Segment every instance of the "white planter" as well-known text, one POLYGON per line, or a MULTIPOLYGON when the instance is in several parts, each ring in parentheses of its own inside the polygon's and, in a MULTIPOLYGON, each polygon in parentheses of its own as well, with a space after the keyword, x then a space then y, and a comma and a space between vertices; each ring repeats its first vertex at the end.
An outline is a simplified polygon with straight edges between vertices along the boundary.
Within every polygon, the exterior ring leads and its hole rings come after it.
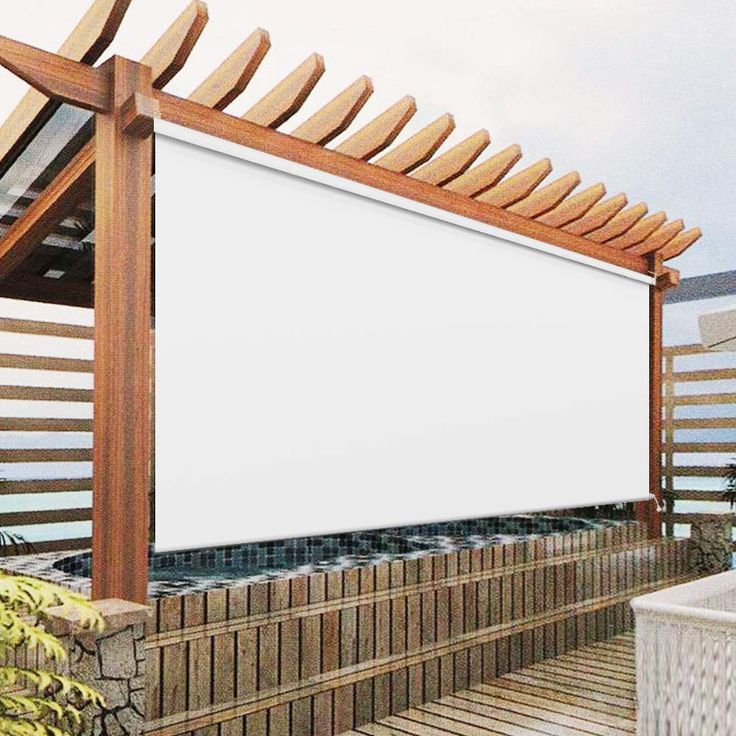
POLYGON ((736 571, 729 571, 632 599, 636 622, 637 687, 639 705, 637 733, 641 736, 734 736, 736 732, 736 571))

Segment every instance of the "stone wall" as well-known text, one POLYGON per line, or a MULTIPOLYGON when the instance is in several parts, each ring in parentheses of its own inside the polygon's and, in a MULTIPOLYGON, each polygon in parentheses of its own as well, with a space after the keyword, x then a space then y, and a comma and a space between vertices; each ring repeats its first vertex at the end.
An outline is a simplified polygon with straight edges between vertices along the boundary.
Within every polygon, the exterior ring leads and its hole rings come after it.
POLYGON ((729 513, 724 514, 703 514, 694 519, 691 525, 689 560, 690 569, 695 573, 705 575, 720 573, 732 569, 732 532, 735 514, 729 513))
POLYGON ((65 668, 67 674, 97 689, 105 697, 106 707, 88 715, 84 736, 140 736, 143 731, 145 711, 145 638, 144 627, 150 611, 149 607, 118 600, 104 600, 94 602, 106 622, 102 632, 92 632, 79 626, 78 613, 61 606, 48 612, 50 631, 60 638, 69 655, 65 668))

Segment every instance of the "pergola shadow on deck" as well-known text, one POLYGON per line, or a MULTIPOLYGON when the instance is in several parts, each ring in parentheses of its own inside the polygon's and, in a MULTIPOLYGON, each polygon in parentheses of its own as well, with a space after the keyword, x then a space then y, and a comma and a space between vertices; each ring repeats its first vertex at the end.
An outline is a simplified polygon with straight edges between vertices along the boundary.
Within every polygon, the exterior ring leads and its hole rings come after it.
POLYGON ((363 725, 345 736, 534 736, 540 734, 551 736, 619 736, 636 733, 636 673, 633 632, 629 632, 605 641, 589 645, 498 678, 420 705, 377 722, 363 725))

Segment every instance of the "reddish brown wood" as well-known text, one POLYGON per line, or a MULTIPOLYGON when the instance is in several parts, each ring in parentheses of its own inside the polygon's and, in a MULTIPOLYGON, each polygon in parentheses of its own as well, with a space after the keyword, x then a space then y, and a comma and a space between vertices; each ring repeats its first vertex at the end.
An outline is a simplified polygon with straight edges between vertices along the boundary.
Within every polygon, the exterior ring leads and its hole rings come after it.
MULTIPOLYGON (((90 65, 95 63, 113 40, 130 4, 131 0, 95 0, 88 10, 60 47, 57 53, 61 56, 90 65)), ((35 134, 48 120, 58 108, 60 103, 55 100, 50 100, 35 89, 30 89, 24 96, 0 127, 0 174, 4 174, 26 147, 35 134)))
POLYGON ((0 278, 6 278, 53 229, 63 218, 66 214, 74 210, 90 193, 94 176, 94 145, 91 143, 84 146, 62 171, 15 222, 9 228, 0 242, 0 278))
POLYGON ((500 208, 410 177, 292 137, 264 127, 156 90, 154 95, 160 104, 162 119, 290 160, 385 191, 519 234, 640 273, 649 273, 649 264, 645 258, 636 257, 526 218, 500 208))
POLYGON ((98 115, 96 123, 96 178, 105 185, 96 187, 95 314, 94 481, 92 592, 94 598, 120 598, 143 603, 147 601, 149 520, 149 494, 151 479, 151 357, 150 326, 151 302, 151 196, 152 138, 133 137, 124 133, 123 107, 132 94, 152 95, 151 69, 115 56, 102 67, 111 85, 113 109, 110 113, 98 115))
POLYGON ((109 91, 105 75, 97 68, 91 68, 86 65, 8 38, 0 36, 0 64, 15 74, 48 97, 97 112, 109 110, 109 91))
POLYGON ((659 278, 663 270, 661 255, 653 254, 650 258, 651 270, 657 279, 657 283, 650 287, 650 337, 649 341, 650 369, 650 475, 649 483, 650 491, 655 497, 657 505, 650 503, 648 519, 649 533, 651 537, 661 537, 661 522, 659 509, 663 503, 662 482, 662 412, 663 334, 662 330, 664 294, 668 282, 659 278))

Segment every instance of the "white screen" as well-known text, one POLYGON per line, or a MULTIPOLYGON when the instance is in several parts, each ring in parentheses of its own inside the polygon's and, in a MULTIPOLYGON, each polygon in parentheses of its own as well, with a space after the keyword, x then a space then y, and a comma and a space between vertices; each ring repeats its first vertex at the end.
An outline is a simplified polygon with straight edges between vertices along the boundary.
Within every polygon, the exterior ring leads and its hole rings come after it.
MULTIPOLYGON (((643 498, 648 494, 648 291, 644 283, 237 158, 256 153, 226 144, 233 157, 158 133, 156 140, 156 548, 165 550, 270 539, 643 498)), ((285 163, 257 153, 261 160, 281 166, 285 163)))

